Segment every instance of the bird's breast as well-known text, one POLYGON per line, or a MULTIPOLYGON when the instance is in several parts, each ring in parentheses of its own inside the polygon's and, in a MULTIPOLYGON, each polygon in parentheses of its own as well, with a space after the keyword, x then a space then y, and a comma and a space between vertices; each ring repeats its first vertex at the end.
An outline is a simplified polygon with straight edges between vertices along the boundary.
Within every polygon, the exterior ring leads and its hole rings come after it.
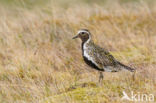
POLYGON ((91 48, 87 47, 84 47, 83 52, 83 57, 90 61, 96 65, 98 64, 96 63, 93 55, 91 54, 93 54, 91 48))

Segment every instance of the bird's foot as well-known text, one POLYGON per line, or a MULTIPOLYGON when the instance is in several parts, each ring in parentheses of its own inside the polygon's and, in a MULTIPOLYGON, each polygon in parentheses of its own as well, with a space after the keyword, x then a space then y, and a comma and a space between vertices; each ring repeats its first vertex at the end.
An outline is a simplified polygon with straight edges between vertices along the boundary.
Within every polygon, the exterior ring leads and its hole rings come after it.
POLYGON ((102 72, 100 72, 99 79, 99 83, 101 83, 104 77, 102 72))

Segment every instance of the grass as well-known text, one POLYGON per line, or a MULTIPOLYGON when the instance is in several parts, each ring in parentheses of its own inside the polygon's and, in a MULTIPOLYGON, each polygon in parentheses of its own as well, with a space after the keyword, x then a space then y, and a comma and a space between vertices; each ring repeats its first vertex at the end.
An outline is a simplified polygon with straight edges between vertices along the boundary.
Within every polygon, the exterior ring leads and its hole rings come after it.
MULTIPOLYGON (((133 1, 120 0, 116 1, 111 0, 97 1, 79 0, 81 1, 71 0, 64 1, 60 0, 56 1, 52 0, 45 2, 20 0, 21 2, 6 0, 0 0, 0 11, 1 15, 0 22, 0 98, 0 103, 79 103, 126 103, 120 99, 123 97, 122 91, 126 91, 129 95, 132 90, 136 93, 153 94, 156 96, 156 70, 155 72, 156 64, 156 28, 155 30, 156 24, 156 4, 154 0, 146 1, 133 0, 133 1), (81 55, 81 44, 80 40, 72 40, 72 37, 76 34, 77 30, 82 28, 86 28, 90 30, 96 43, 102 47, 108 49, 117 59, 126 64, 137 69, 135 81, 132 80, 132 73, 124 71, 117 73, 104 73, 104 80, 100 85, 98 82, 98 72, 88 67, 84 62, 81 55)), ((127 103, 131 103, 131 101, 126 101, 127 103)))

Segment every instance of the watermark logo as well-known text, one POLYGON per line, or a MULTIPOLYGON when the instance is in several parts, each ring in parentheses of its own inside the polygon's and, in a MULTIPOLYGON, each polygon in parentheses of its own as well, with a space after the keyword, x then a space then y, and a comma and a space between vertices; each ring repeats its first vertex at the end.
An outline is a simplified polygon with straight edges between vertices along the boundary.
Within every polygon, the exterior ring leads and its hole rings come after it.
POLYGON ((141 101, 144 102, 142 101, 149 102, 154 102, 155 96, 154 98, 154 94, 144 94, 139 92, 135 93, 132 91, 131 92, 129 96, 124 90, 123 92, 123 97, 121 99, 123 100, 134 101, 138 102, 136 101, 141 102, 141 101))

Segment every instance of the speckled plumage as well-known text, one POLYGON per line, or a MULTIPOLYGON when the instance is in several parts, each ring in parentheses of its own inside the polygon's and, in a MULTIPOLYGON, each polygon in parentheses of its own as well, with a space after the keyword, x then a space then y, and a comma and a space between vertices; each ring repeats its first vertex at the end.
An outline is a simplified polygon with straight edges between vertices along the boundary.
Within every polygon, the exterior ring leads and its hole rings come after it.
MULTIPOLYGON (((73 38, 75 39, 76 38, 80 38, 82 41, 82 53, 84 60, 87 64, 95 69, 100 70, 98 71, 113 72, 117 72, 123 69, 129 70, 129 71, 133 72, 134 70, 134 69, 123 64, 116 60, 108 51, 103 48, 100 47, 93 42, 91 36, 91 32, 90 34, 89 30, 85 29, 80 29, 82 30, 79 30, 77 35, 73 38)), ((103 76, 101 72, 100 73, 100 77, 101 75, 103 79, 103 76)))
MULTIPOLYGON (((92 63, 94 63, 98 68, 98 70, 103 71, 112 72, 116 72, 122 69, 120 69, 120 66, 118 66, 118 63, 115 59, 109 52, 95 44, 94 43, 94 42, 90 40, 89 42, 85 43, 82 44, 82 54, 84 59, 89 59, 85 56, 84 52, 85 53, 89 55, 87 56, 91 56, 89 57, 92 58, 92 63)), ((84 61, 88 62, 86 60, 84 61)), ((95 69, 97 69, 96 67, 95 69)))

